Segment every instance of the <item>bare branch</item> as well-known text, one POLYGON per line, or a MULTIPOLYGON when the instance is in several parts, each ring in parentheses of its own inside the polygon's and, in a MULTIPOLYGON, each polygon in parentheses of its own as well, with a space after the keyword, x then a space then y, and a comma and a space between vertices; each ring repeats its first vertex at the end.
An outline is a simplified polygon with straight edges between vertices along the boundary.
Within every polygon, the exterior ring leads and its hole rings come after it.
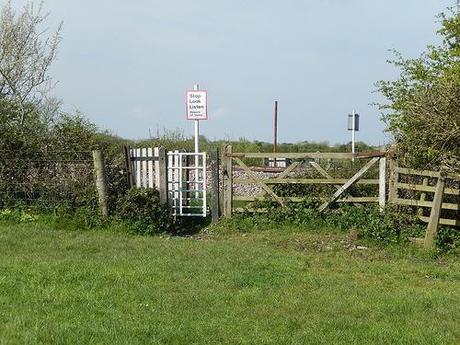
POLYGON ((55 31, 51 32, 43 25, 50 13, 43 13, 43 1, 36 10, 32 2, 27 3, 21 11, 17 13, 9 0, 0 10, 0 96, 10 98, 19 105, 20 113, 20 123, 23 124, 27 115, 26 104, 39 105, 51 87, 51 78, 49 74, 49 69, 56 57, 59 44, 61 39, 62 22, 55 31))

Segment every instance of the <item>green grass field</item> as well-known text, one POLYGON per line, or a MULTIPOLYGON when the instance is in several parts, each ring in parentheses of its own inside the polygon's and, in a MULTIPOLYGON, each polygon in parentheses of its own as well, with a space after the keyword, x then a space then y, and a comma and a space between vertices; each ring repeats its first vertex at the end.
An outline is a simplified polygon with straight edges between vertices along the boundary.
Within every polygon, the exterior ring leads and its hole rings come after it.
POLYGON ((0 344, 460 344, 460 265, 457 257, 435 259, 415 253, 372 247, 349 251, 347 236, 339 234, 328 235, 308 232, 282 231, 263 231, 247 234, 198 235, 191 238, 167 237, 142 237, 104 231, 61 231, 49 225, 30 224, 0 225, 0 344))

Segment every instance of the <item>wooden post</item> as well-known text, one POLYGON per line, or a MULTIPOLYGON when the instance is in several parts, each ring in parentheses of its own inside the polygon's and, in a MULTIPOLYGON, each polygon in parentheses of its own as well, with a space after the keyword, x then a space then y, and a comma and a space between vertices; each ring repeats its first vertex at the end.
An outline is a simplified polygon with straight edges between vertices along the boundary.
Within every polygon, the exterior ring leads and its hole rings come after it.
POLYGON ((160 146, 159 151, 159 185, 160 201, 163 205, 168 203, 168 166, 167 153, 165 148, 160 146))
POLYGON ((130 151, 131 150, 129 146, 125 145, 124 147, 125 159, 125 166, 127 174, 127 178, 128 188, 130 189, 133 187, 134 183, 134 181, 132 171, 132 167, 130 151))
POLYGON ((379 208, 382 213, 384 209, 386 202, 386 157, 381 157, 379 163, 379 208))
POLYGON ((232 216, 232 198, 233 200, 232 191, 233 185, 232 153, 232 145, 228 145, 224 147, 223 158, 223 166, 224 188, 224 217, 229 218, 232 216))
POLYGON ((211 203, 212 223, 217 223, 220 217, 219 210, 219 156, 218 149, 216 148, 211 150, 211 175, 212 179, 211 192, 211 203))
POLYGON ((427 250, 434 247, 434 241, 437 233, 442 207, 442 201, 444 193, 445 185, 445 177, 441 175, 438 179, 436 187, 435 192, 434 198, 426 233, 425 235, 424 246, 427 250))
MULTIPOLYGON (((421 203, 425 202, 426 200, 426 193, 427 192, 423 191, 420 196, 420 199, 421 203)), ((428 186, 429 180, 429 178, 424 176, 422 185, 424 186, 428 186)), ((420 216, 422 216, 424 215, 423 211, 423 207, 421 207, 417 210, 417 214, 420 216)))
POLYGON ((396 184, 399 180, 399 173, 395 170, 398 166, 397 162, 392 157, 390 160, 390 167, 389 188, 389 193, 388 202, 391 203, 398 198, 398 190, 396 186, 396 184))
POLYGON ((93 156, 94 168, 96 180, 96 187, 98 194, 99 205, 101 213, 103 217, 108 217, 107 194, 107 186, 105 172, 104 162, 102 152, 101 150, 93 150, 93 156))

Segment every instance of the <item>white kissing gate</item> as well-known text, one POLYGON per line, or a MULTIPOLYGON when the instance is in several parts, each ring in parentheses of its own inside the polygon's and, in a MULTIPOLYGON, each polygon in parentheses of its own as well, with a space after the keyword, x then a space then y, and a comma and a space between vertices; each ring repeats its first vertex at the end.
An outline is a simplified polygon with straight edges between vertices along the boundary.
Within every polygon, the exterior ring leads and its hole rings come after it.
POLYGON ((173 215, 178 216, 199 216, 206 217, 207 212, 206 197, 206 153, 191 153, 175 151, 170 151, 168 154, 168 189, 171 202, 172 200, 173 215))
MULTIPOLYGON (((166 170, 168 202, 172 209, 172 214, 176 217, 190 217, 194 216, 203 217, 207 217, 206 184, 207 180, 206 171, 206 153, 190 153, 177 151, 170 151, 166 153, 166 170)), ((150 148, 132 149, 130 148, 126 150, 129 156, 128 173, 133 187, 138 188, 155 188, 159 189, 161 194, 161 182, 160 152, 159 148, 150 148)))

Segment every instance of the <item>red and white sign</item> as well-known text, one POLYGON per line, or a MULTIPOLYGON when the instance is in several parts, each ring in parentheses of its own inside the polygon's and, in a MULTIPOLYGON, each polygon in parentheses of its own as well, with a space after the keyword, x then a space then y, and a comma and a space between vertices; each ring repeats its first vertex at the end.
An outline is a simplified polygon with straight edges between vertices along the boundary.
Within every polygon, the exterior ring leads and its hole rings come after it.
POLYGON ((187 120, 207 120, 207 91, 200 90, 198 91, 187 91, 186 100, 186 108, 187 120))

